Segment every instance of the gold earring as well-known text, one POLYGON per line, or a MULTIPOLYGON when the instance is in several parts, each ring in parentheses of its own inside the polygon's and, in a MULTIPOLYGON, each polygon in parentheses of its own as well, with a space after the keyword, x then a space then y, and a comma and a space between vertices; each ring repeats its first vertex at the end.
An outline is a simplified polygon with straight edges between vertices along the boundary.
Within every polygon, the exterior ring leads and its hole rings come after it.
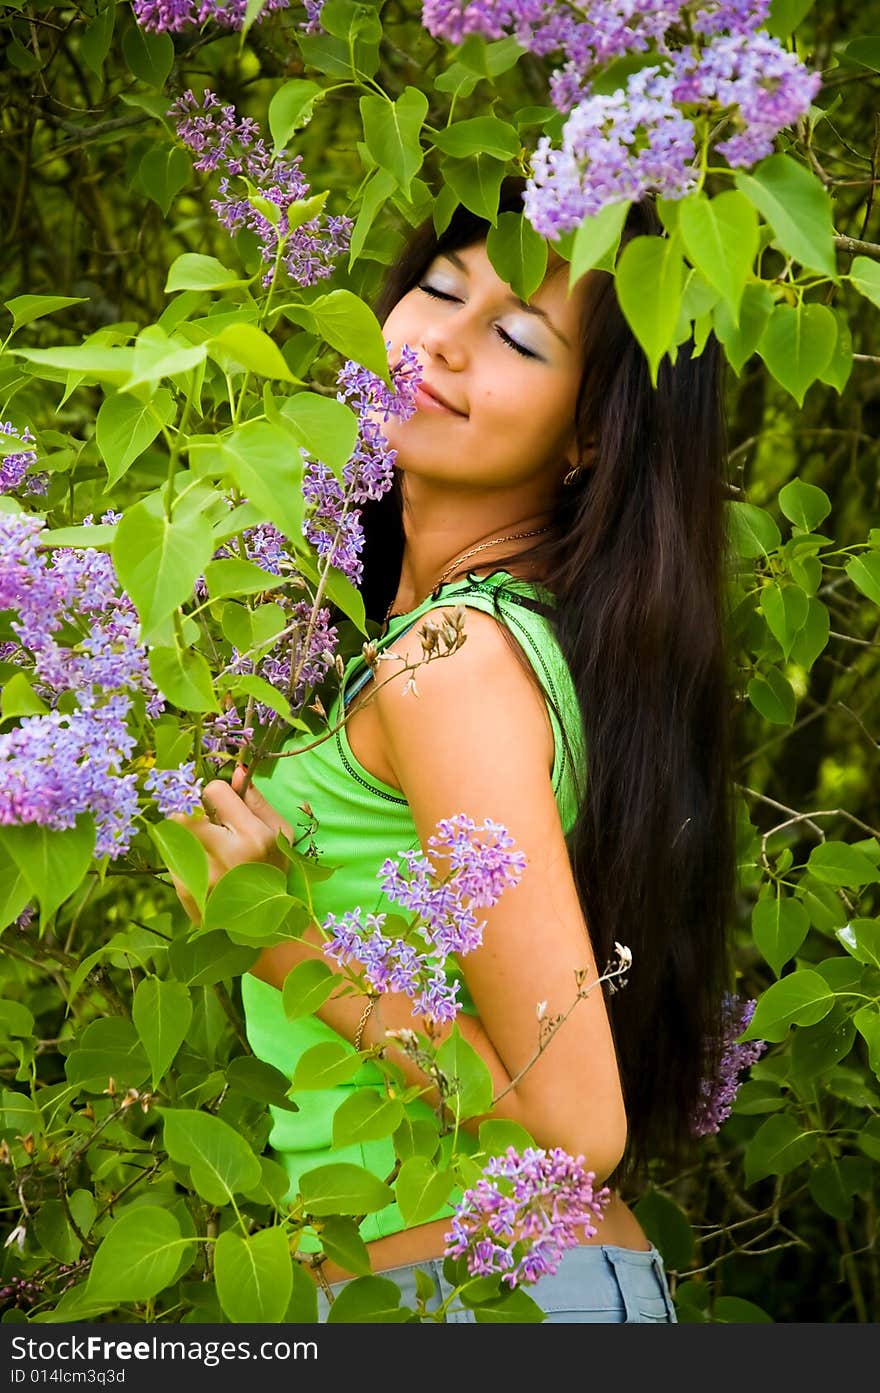
POLYGON ((572 485, 576 482, 583 471, 583 464, 578 464, 571 469, 564 477, 563 484, 568 486, 572 485))

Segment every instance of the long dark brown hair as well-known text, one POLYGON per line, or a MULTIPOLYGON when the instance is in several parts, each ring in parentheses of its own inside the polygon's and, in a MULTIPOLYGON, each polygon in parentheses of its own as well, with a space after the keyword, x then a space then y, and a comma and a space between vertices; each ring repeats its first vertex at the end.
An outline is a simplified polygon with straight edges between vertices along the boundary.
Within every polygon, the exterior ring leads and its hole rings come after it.
MULTIPOLYGON (((627 945, 634 955, 626 990, 606 993, 628 1119, 627 1151, 614 1176, 616 1184, 640 1184, 654 1158, 678 1165, 694 1157, 692 1125, 704 1078, 715 1078, 720 1056, 722 1003, 732 981, 730 936, 736 887, 729 737, 732 682, 727 650, 725 494, 727 490, 722 354, 712 334, 698 356, 690 339, 679 345, 674 365, 665 357, 653 388, 646 358, 619 309, 611 273, 591 270, 584 298, 581 336, 583 369, 576 409, 578 440, 591 461, 574 486, 560 487, 551 531, 530 547, 491 563, 534 560, 557 603, 547 614, 570 669, 582 712, 589 775, 576 821, 567 838, 571 865, 599 969, 614 957, 614 942, 627 945)), ((368 617, 380 621, 398 586, 404 544, 402 480, 395 469, 394 486, 381 499, 364 505, 363 594, 368 617)), ((489 223, 459 205, 440 237, 430 219, 416 229, 387 273, 374 307, 380 323, 421 278, 435 255, 484 240, 489 223)), ((630 207, 620 245, 637 235, 664 235, 651 197, 630 207)), ((522 211, 523 178, 511 175, 503 182, 498 211, 522 211)))

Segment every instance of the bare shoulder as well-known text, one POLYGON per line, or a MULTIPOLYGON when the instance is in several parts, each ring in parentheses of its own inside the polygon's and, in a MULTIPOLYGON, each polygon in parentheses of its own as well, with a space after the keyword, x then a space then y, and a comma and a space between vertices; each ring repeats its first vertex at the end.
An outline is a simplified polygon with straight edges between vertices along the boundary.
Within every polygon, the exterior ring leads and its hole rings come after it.
POLYGON ((424 624, 427 619, 440 628, 452 618, 456 605, 433 608, 389 647, 389 657, 380 663, 377 709, 390 760, 395 767, 395 750, 404 764, 407 751, 439 744, 449 755, 481 742, 487 755, 516 752, 519 767, 548 775, 553 766, 554 740, 545 700, 535 677, 515 652, 515 643, 505 634, 503 622, 475 607, 465 606, 465 641, 452 652, 447 652, 442 639, 436 644, 435 654, 412 674, 406 674, 405 665, 420 662, 425 656, 424 624))

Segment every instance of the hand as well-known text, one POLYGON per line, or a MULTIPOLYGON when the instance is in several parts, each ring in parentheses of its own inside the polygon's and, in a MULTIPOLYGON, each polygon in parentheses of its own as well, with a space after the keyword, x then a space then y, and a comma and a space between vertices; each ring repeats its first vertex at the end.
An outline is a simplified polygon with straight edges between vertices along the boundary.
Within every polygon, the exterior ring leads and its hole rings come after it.
MULTIPOLYGON (((186 826, 200 840, 206 851, 209 863, 209 892, 228 870, 244 862, 265 862, 286 871, 290 863, 276 845, 277 834, 281 830, 288 841, 293 841, 293 830, 250 782, 243 799, 238 792, 245 775, 244 766, 236 766, 231 785, 221 780, 211 780, 203 790, 202 798, 208 816, 171 813, 171 820, 186 826)), ((190 919, 198 925, 202 920, 198 905, 186 888, 172 873, 171 878, 175 891, 190 919)))

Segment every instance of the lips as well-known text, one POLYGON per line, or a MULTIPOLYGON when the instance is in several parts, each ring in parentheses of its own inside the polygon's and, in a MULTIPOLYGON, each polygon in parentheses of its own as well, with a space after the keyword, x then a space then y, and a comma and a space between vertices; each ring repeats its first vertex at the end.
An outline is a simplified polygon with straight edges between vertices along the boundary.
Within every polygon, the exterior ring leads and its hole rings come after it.
POLYGON ((431 399, 455 414, 462 416, 466 414, 458 409, 449 401, 435 388, 423 380, 419 385, 419 390, 431 399))

